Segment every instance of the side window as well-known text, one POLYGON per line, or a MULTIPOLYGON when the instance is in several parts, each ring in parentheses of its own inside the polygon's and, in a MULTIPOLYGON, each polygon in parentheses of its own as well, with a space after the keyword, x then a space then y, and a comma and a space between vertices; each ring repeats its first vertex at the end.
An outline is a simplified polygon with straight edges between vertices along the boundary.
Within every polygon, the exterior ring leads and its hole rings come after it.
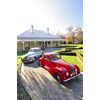
POLYGON ((41 49, 38 49, 38 51, 41 51, 41 49))
POLYGON ((42 54, 42 58, 44 58, 44 54, 42 54))
POLYGON ((47 59, 48 59, 48 56, 44 55, 44 58, 47 59))

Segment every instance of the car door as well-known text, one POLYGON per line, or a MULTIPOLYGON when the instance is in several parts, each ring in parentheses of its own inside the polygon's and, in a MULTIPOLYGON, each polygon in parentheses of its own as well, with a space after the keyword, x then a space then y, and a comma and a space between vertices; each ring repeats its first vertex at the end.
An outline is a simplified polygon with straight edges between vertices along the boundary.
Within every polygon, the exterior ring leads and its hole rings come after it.
POLYGON ((44 61, 43 59, 44 68, 49 71, 53 70, 52 69, 50 59, 48 58, 49 57, 44 55, 44 61))
POLYGON ((35 52, 36 57, 38 58, 40 56, 40 52, 39 49, 36 49, 35 52))
POLYGON ((42 54, 42 50, 40 49, 38 51, 40 57, 42 54))

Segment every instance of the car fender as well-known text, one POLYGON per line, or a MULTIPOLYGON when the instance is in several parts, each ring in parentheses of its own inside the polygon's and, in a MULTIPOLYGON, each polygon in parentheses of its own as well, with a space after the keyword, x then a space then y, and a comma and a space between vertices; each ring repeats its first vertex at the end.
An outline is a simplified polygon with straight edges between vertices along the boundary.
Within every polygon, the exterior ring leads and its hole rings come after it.
POLYGON ((43 61, 41 60, 43 60, 41 56, 38 60, 39 63, 40 61, 43 66, 43 61))
POLYGON ((71 64, 69 65, 75 68, 77 68, 78 72, 79 73, 80 73, 80 69, 77 65, 73 64, 71 64))
POLYGON ((54 71, 54 75, 56 72, 60 77, 62 81, 64 78, 64 73, 66 72, 61 71, 61 70, 56 68, 54 71))

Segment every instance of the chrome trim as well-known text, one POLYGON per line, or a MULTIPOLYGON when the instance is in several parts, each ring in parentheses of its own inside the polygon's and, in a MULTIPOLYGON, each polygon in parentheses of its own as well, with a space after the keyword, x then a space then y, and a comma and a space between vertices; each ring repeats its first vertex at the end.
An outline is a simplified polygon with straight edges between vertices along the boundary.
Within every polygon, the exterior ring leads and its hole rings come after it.
POLYGON ((80 74, 82 73, 78 74, 72 77, 65 80, 63 81, 65 82, 75 78, 80 75, 82 75, 80 74))

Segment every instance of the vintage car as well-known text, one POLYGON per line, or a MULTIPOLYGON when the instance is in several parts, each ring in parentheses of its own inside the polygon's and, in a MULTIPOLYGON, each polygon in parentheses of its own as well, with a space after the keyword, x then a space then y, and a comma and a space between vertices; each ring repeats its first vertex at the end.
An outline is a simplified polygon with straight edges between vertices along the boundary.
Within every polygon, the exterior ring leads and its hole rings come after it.
POLYGON ((37 58, 41 56, 43 52, 44 51, 40 49, 42 48, 36 47, 35 48, 31 48, 28 53, 22 56, 21 55, 21 59, 23 63, 34 62, 37 58))
POLYGON ((64 82, 72 79, 78 77, 76 76, 80 75, 80 70, 78 66, 74 64, 69 64, 65 61, 61 59, 61 55, 57 54, 59 53, 53 52, 47 52, 49 53, 45 53, 37 60, 39 61, 39 65, 43 67, 51 74, 56 78, 58 82, 64 82))

